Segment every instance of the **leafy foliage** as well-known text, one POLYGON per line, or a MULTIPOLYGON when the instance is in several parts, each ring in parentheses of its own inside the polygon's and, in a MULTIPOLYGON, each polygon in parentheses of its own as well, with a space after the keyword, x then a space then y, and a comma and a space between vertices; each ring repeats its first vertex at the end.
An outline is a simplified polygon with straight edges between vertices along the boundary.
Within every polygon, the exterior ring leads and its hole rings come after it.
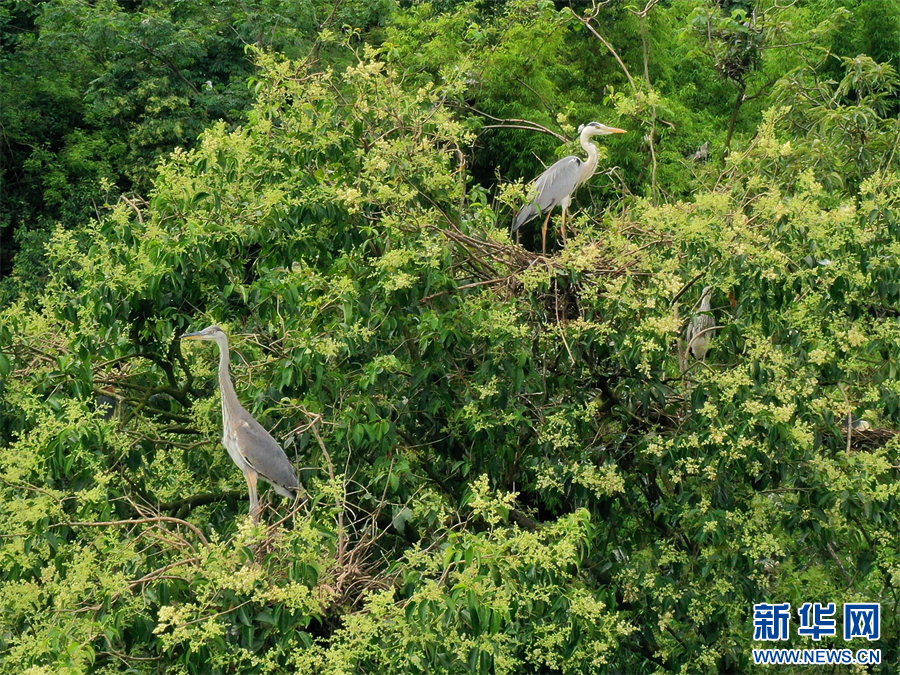
MULTIPOLYGON (((882 673, 897 669, 900 473, 898 359, 900 198, 894 68, 867 55, 842 56, 840 77, 809 55, 834 37, 820 5, 711 7, 701 3, 600 7, 581 15, 545 3, 394 7, 385 30, 308 33, 294 59, 253 48, 252 103, 230 122, 192 115, 193 103, 127 126, 127 134, 150 133, 184 117, 199 140, 180 149, 134 143, 159 161, 147 195, 110 193, 102 212, 48 229, 41 281, 16 275, 0 327, 0 673, 225 672, 752 672, 752 604, 765 600, 882 603, 882 673), (526 163, 506 162, 495 143, 516 124, 566 135, 598 106, 636 132, 604 150, 627 170, 632 190, 578 194, 570 245, 545 258, 509 240, 508 214, 521 203, 526 163), (215 322, 230 329, 235 387, 246 406, 283 444, 311 498, 304 506, 270 503, 263 527, 249 524, 243 480, 221 448, 214 349, 179 344, 177 334, 215 322), (682 335, 705 286, 711 286, 716 332, 705 362, 688 357, 682 335), (725 67, 747 17, 755 17, 753 56, 740 73, 725 67), (775 57, 769 52, 812 25, 818 44, 775 57), (684 157, 702 138, 719 145, 706 162, 684 157), (870 423, 868 432, 841 427, 851 412, 870 423), (590 78, 614 74, 602 101, 590 78), (677 33, 672 17, 694 19, 677 33)), ((189 42, 183 10, 205 36, 212 10, 48 3, 39 16, 78 11, 134 31, 166 31, 173 48, 189 42)), ((349 25, 371 30, 375 15, 348 4, 349 25)), ((104 83, 134 69, 122 51, 104 83)), ((790 647, 847 646, 795 637, 790 647)), ((111 96, 127 108, 146 99, 111 96)))
MULTIPOLYGON (((91 4, 75 0, 55 0, 36 4, 5 0, 0 18, 5 36, 0 57, 4 75, 0 80, 0 97, 19 104, 2 106, 2 158, 3 174, 0 273, 9 274, 11 255, 20 248, 28 249, 27 232, 50 230, 57 221, 72 227, 96 216, 98 205, 133 191, 145 195, 151 188, 158 160, 176 148, 190 146, 207 126, 221 119, 232 126, 242 123, 253 98, 246 79, 254 73, 254 64, 245 51, 248 45, 282 51, 292 57, 315 56, 318 31, 343 25, 376 25, 385 3, 343 3, 336 9, 326 2, 272 2, 256 8, 240 2, 157 2, 121 3, 111 0, 91 4)), ((26 278, 44 271, 26 268, 26 278)), ((36 245, 44 245, 46 234, 36 245)))

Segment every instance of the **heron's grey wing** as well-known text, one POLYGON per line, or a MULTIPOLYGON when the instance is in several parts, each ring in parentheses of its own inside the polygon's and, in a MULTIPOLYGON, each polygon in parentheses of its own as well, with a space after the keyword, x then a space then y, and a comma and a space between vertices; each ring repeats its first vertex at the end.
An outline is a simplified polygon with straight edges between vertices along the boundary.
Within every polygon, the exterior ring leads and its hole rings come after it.
POLYGON ((261 477, 272 485, 278 493, 293 499, 300 485, 295 470, 281 447, 269 433, 245 410, 241 410, 239 418, 235 424, 235 432, 241 453, 245 460, 261 477))
POLYGON ((705 331, 713 327, 715 324, 714 318, 708 313, 696 314, 692 319, 691 326, 691 336, 698 336, 705 331))
POLYGON ((710 330, 715 324, 714 317, 709 312, 708 306, 705 310, 700 310, 704 313, 698 313, 693 316, 687 332, 688 351, 696 358, 703 360, 705 357, 708 345, 715 335, 715 331, 710 330))
POLYGON ((565 157, 555 163, 545 171, 535 180, 531 193, 531 201, 519 211, 511 229, 514 231, 540 214, 545 214, 559 204, 563 199, 574 191, 578 184, 579 169, 582 163, 581 159, 574 155, 565 157))

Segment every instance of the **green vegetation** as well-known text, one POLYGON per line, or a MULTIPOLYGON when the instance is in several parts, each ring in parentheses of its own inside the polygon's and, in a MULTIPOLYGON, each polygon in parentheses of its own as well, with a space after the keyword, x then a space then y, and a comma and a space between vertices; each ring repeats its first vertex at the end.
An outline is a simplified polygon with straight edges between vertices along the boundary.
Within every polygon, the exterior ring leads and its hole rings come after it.
POLYGON ((778 648, 881 648, 880 674, 900 670, 900 229, 899 12, 891 2, 853 0, 612 2, 601 7, 508 0, 504 2, 103 2, 0 2, 2 196, 0 311, 0 674, 99 673, 765 673, 752 662, 754 602, 881 602, 881 641, 792 638, 778 648), (311 497, 296 513, 276 495, 259 528, 249 521, 245 483, 222 447, 214 351, 175 338, 215 322, 231 331, 234 384, 243 403, 285 447, 311 497), (532 223, 518 246, 508 227, 540 165, 573 151, 577 125, 590 119, 622 126, 629 134, 601 139, 601 170, 575 197, 569 246, 543 258, 532 223), (684 329, 705 286, 711 286, 716 333, 705 362, 685 356, 684 329), (852 412, 872 428, 848 433, 841 423, 852 412))

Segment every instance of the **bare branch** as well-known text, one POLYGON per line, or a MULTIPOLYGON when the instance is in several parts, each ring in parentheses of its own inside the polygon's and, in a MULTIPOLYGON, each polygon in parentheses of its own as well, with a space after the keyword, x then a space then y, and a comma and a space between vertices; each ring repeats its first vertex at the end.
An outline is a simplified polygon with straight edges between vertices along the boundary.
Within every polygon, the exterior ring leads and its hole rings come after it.
POLYGON ((49 527, 103 527, 160 522, 169 522, 186 527, 194 533, 200 540, 204 546, 209 546, 209 542, 201 530, 196 526, 184 520, 172 517, 162 516, 134 519, 130 519, 114 521, 100 521, 84 522, 80 521, 56 523, 50 524, 49 527))

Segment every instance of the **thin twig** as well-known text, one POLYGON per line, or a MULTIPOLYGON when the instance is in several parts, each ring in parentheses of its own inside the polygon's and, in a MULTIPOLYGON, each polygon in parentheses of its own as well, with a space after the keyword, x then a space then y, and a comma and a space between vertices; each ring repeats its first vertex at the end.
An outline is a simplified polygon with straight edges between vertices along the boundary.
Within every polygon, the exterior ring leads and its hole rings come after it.
POLYGON ((558 282, 554 278, 555 313, 556 317, 556 324, 559 329, 562 340, 570 359, 572 365, 575 365, 575 360, 572 354, 565 336, 565 329, 560 325, 559 309, 558 286, 558 282))
POLYGON ((172 517, 161 516, 132 519, 113 521, 100 521, 84 522, 80 521, 56 523, 50 524, 49 527, 90 527, 113 526, 135 524, 144 524, 154 522, 169 522, 185 526, 197 535, 204 546, 209 546, 209 542, 201 530, 194 525, 184 520, 172 517))
POLYGON ((839 381, 838 386, 844 398, 847 409, 846 419, 847 437, 846 452, 849 454, 851 450, 853 422, 851 413, 849 400, 843 383, 839 381))
POLYGON ((597 18, 599 11, 599 6, 595 5, 594 12, 589 16, 582 18, 576 14, 576 16, 583 25, 596 37, 600 40, 603 44, 613 55, 619 64, 626 76, 633 90, 637 90, 635 82, 629 70, 619 55, 609 42, 591 25, 590 21, 597 18))
POLYGON ((482 128, 518 128, 545 133, 553 136, 564 143, 570 140, 565 136, 531 120, 512 118, 505 119, 496 117, 467 104, 466 107, 477 114, 500 123, 496 125, 486 125, 482 128))
POLYGON ((433 299, 450 293, 456 291, 499 283, 511 279, 511 275, 499 278, 476 282, 459 286, 454 289, 449 289, 427 296, 420 301, 420 303, 424 303, 433 299))
POLYGON ((123 195, 120 195, 120 198, 128 204, 136 212, 139 222, 143 227, 144 221, 140 210, 136 204, 123 195))
POLYGON ((171 563, 163 567, 153 571, 136 580, 129 582, 128 587, 132 589, 140 585, 157 579, 160 575, 173 568, 200 561, 200 557, 192 557, 171 563))
POLYGON ((686 284, 682 288, 673 298, 670 302, 670 305, 674 305, 686 291, 690 289, 693 285, 697 281, 707 273, 706 269, 698 274, 690 281, 686 284))
POLYGON ((837 563, 842 575, 849 586, 853 585, 852 584, 852 580, 846 570, 842 562, 836 553, 830 541, 826 546, 827 550, 831 556, 837 563))

